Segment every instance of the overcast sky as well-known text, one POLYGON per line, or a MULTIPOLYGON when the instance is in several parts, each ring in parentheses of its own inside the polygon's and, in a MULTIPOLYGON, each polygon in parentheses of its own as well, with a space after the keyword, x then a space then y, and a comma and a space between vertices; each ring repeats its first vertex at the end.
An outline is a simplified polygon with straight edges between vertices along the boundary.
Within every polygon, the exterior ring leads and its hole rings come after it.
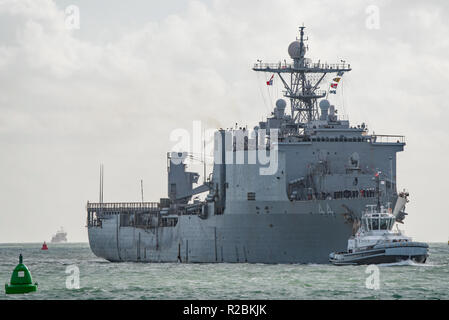
POLYGON ((140 179, 144 180, 145 200, 157 201, 166 195, 166 152, 171 148, 170 133, 177 128, 192 130, 192 122, 197 119, 207 128, 229 127, 236 123, 252 127, 265 116, 277 96, 278 84, 267 93, 265 75, 257 74, 250 69, 256 59, 276 62, 288 58, 287 46, 298 34, 298 26, 305 23, 309 49, 308 56, 316 61, 339 62, 342 58, 351 64, 353 71, 344 75, 343 88, 334 102, 353 124, 367 123, 370 130, 380 134, 400 134, 406 136, 406 150, 398 155, 398 186, 410 190, 410 203, 407 208, 406 232, 417 240, 446 242, 449 238, 449 216, 445 201, 449 192, 448 183, 449 134, 446 95, 449 79, 449 1, 311 1, 287 0, 229 1, 100 1, 0 0, 0 242, 47 242, 61 225, 67 230, 69 241, 87 241, 85 204, 88 200, 98 201, 98 164, 105 163, 105 201, 140 201, 140 179), (71 5, 79 7, 80 29, 67 28, 66 8, 71 5), (373 13, 378 9, 379 20, 373 22, 373 13))

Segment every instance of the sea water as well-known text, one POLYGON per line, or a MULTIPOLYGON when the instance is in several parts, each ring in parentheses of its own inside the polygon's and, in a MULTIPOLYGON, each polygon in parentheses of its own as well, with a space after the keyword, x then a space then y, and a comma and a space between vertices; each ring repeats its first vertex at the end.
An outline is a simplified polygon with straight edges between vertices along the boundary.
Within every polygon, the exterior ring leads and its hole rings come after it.
POLYGON ((399 263, 378 265, 374 267, 362 266, 335 266, 328 264, 259 264, 237 263, 197 264, 173 263, 112 263, 97 257, 92 253, 87 243, 70 243, 66 244, 48 244, 49 250, 41 250, 42 244, 0 244, 0 281, 8 284, 13 270, 18 263, 19 254, 23 254, 23 259, 32 274, 33 282, 38 282, 38 292, 22 295, 5 295, 4 284, 0 290, 0 299, 449 299, 449 244, 430 243, 430 256, 425 264, 419 264, 409 261, 399 263))

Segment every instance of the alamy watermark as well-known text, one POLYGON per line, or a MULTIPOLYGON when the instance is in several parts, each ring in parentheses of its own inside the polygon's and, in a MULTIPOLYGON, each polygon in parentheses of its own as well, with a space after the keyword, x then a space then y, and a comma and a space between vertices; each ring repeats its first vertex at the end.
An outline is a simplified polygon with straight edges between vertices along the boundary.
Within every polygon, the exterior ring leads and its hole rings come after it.
POLYGON ((376 30, 380 29, 380 11, 378 6, 376 5, 370 5, 366 7, 365 11, 367 15, 365 22, 365 25, 367 29, 372 30, 376 30))
POLYGON ((70 5, 65 8, 65 27, 69 30, 75 30, 80 29, 80 11, 78 6, 74 5, 70 5))
POLYGON ((66 267, 65 273, 67 274, 65 285, 66 283, 66 288, 70 290, 76 289, 80 289, 80 272, 78 266, 74 265, 70 265, 66 267))
POLYGON ((259 175, 274 175, 278 171, 279 159, 279 151, 278 147, 279 129, 264 129, 248 130, 247 128, 229 129, 224 130, 208 129, 202 130, 202 126, 200 121, 193 121, 193 129, 191 132, 186 129, 180 128, 173 130, 170 134, 170 141, 175 143, 171 149, 172 154, 171 161, 175 164, 179 164, 185 160, 188 160, 185 153, 193 155, 207 155, 206 161, 209 162, 210 156, 213 153, 213 164, 239 164, 259 165, 259 175))
POLYGON ((380 270, 378 266, 374 265, 370 265, 366 268, 365 273, 370 275, 366 278, 365 285, 366 289, 379 290, 380 288, 380 270))

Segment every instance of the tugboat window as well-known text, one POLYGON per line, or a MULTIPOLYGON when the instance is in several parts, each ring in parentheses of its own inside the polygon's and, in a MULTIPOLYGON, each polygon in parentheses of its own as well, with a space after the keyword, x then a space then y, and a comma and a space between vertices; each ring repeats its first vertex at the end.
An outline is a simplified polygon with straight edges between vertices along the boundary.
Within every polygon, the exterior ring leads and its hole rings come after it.
POLYGON ((378 230, 379 228, 379 219, 372 219, 372 224, 373 230, 378 230))
POLYGON ((387 230, 388 228, 388 220, 390 219, 386 218, 382 218, 381 220, 380 229, 383 230, 387 230))

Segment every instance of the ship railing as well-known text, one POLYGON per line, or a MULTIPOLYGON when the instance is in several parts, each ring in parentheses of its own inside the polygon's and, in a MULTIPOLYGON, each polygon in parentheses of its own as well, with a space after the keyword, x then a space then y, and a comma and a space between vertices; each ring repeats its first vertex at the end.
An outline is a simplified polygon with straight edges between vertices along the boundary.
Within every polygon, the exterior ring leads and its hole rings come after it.
POLYGON ((371 135, 371 139, 372 143, 405 143, 405 136, 397 135, 371 135))
POLYGON ((159 207, 159 203, 157 202, 127 202, 105 203, 89 203, 88 201, 87 205, 87 209, 102 209, 106 210, 117 209, 158 209, 159 207))
POLYGON ((280 63, 255 63, 254 65, 254 69, 284 69, 293 68, 293 64, 289 63, 284 63, 278 62, 280 63))
MULTIPOLYGON (((315 98, 323 97, 326 95, 327 91, 325 90, 316 90, 310 93, 305 93, 304 95, 301 93, 295 94, 291 94, 287 91, 283 91, 283 92, 286 97, 297 98, 315 98)), ((297 108, 295 109, 300 109, 298 108, 297 108)))
POLYGON ((304 65, 299 67, 300 68, 295 68, 293 63, 287 63, 283 62, 275 63, 265 63, 259 62, 255 63, 253 68, 258 70, 263 69, 305 69, 303 68, 310 69, 326 69, 341 70, 345 70, 350 69, 350 65, 345 63, 336 63, 332 64, 324 63, 304 63, 304 65))

